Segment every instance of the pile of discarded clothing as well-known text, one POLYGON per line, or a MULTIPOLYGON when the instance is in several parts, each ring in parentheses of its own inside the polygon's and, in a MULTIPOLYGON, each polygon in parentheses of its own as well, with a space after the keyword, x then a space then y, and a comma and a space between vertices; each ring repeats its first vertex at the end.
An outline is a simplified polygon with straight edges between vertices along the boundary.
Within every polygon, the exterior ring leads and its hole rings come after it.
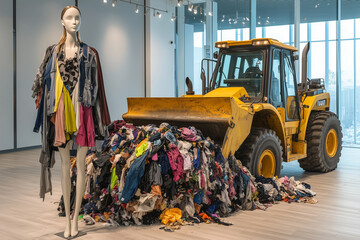
MULTIPOLYGON (((185 225, 203 222, 213 222, 225 225, 232 225, 219 219, 239 210, 265 209, 277 201, 299 201, 316 203, 315 194, 306 183, 295 181, 293 177, 273 178, 253 177, 247 168, 241 165, 241 161, 232 156, 227 159, 224 158, 220 147, 194 127, 180 128, 163 123, 158 127, 152 125, 137 127, 127 124, 123 121, 115 121, 109 127, 110 137, 103 142, 101 153, 91 152, 86 157, 87 171, 86 188, 81 216, 86 223, 105 222, 108 226, 152 224, 161 221, 165 226, 165 231, 172 231, 181 225, 185 225)), ((60 215, 64 215, 63 205, 61 201, 59 207, 60 215)), ((71 196, 75 194, 75 181, 71 181, 73 185, 71 196)), ((72 163, 72 175, 75 180, 75 165, 72 163)))

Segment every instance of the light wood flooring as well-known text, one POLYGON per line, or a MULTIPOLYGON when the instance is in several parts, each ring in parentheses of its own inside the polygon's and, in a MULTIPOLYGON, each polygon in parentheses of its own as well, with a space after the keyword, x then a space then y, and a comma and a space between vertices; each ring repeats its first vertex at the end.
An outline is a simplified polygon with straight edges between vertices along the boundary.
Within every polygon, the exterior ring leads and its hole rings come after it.
MULTIPOLYGON (((201 224, 193 226, 186 226, 175 232, 166 232, 159 230, 160 224, 149 226, 136 226, 113 228, 104 227, 102 223, 87 227, 84 223, 79 223, 79 229, 88 234, 78 240, 105 239, 195 239, 360 239, 360 149, 344 148, 339 166, 335 171, 325 174, 320 174, 304 172, 299 166, 297 162, 285 163, 281 175, 295 176, 297 180, 301 180, 311 184, 312 188, 317 194, 318 204, 293 203, 289 204, 282 202, 266 210, 242 211, 234 214, 224 220, 235 224, 227 227, 215 224, 201 224)), ((56 158, 57 162, 52 172, 53 188, 53 196, 47 195, 44 202, 38 197, 40 164, 38 163, 39 149, 0 154, 0 239, 62 239, 54 234, 64 230, 65 219, 58 217, 57 204, 61 195, 60 176, 60 159, 57 154, 56 158)))

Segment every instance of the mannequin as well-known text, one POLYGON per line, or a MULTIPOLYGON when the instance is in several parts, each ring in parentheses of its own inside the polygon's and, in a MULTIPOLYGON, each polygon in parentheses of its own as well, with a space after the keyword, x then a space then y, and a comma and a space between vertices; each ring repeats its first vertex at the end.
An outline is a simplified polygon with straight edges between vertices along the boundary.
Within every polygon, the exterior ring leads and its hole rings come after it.
POLYGON ((66 224, 64 234, 65 238, 78 236, 78 217, 85 189, 85 158, 89 148, 95 146, 95 138, 104 139, 108 134, 106 126, 111 122, 106 99, 100 61, 97 50, 80 41, 79 31, 81 23, 81 12, 76 6, 66 6, 61 13, 61 21, 63 33, 59 43, 48 47, 42 62, 39 68, 32 87, 33 92, 32 97, 36 98, 35 102, 38 110, 35 125, 33 132, 39 132, 41 127, 42 139, 42 147, 39 161, 41 165, 40 188, 40 197, 44 199, 47 192, 52 193, 51 176, 50 168, 52 168, 55 162, 54 152, 58 150, 60 154, 62 174, 61 181, 66 219, 66 224), (70 150, 75 142, 77 146, 76 166, 77 172, 75 206, 73 220, 70 220, 70 193, 71 189, 70 166, 70 150))
MULTIPOLYGON (((66 224, 64 233, 64 237, 67 238, 70 236, 75 237, 78 233, 78 217, 85 188, 85 157, 89 147, 83 146, 78 146, 77 151, 76 163, 77 169, 76 194, 75 207, 73 221, 70 220, 70 193, 71 189, 70 166, 70 151, 73 141, 71 140, 67 143, 65 148, 59 148, 59 152, 61 157, 61 166, 62 172, 61 183, 65 208, 66 218, 66 224)), ((74 58, 79 48, 79 36, 78 32, 81 24, 81 18, 79 10, 73 7, 63 9, 61 22, 66 32, 66 36, 65 41, 62 47, 65 53, 66 59, 74 58)))

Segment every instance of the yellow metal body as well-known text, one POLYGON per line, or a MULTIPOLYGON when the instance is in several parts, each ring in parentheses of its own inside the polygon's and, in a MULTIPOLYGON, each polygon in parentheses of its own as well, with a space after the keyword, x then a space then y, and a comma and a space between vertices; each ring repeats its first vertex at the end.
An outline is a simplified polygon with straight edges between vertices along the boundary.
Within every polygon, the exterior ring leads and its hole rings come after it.
MULTIPOLYGON (((252 127, 261 127, 274 130, 279 138, 283 149, 283 160, 288 162, 306 157, 307 146, 305 138, 308 121, 312 111, 321 111, 329 109, 330 97, 329 93, 324 93, 312 96, 303 96, 300 100, 300 119, 293 121, 286 121, 286 108, 277 108, 268 103, 246 103, 239 100, 243 95, 248 96, 246 90, 242 87, 224 87, 215 89, 204 95, 188 95, 177 98, 128 98, 128 112, 123 115, 123 119, 127 122, 137 125, 152 124, 160 124, 164 122, 180 127, 194 126, 202 131, 204 136, 208 136, 218 143, 222 144, 222 150, 225 158, 235 153, 248 136, 252 127), (317 104, 319 100, 325 100, 326 104, 317 104), (294 137, 295 133, 297 136, 296 142, 294 137)), ((215 43, 228 46, 253 45, 255 40, 266 41, 270 44, 294 51, 298 50, 291 46, 283 44, 273 39, 256 39, 247 41, 228 41, 215 43)), ((273 153, 264 152, 260 162, 259 168, 263 174, 274 176, 275 171, 274 165, 275 158, 273 153), (273 166, 269 169, 264 169, 268 166, 273 166)), ((327 146, 329 156, 336 154, 333 149, 338 145, 331 140, 337 136, 328 135, 329 143, 327 146)))

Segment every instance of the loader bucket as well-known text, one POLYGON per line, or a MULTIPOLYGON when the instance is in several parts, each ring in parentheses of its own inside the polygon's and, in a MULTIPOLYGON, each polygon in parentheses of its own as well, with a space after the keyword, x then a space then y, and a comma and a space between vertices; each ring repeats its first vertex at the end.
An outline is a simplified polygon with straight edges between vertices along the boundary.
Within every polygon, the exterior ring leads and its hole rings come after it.
POLYGON ((240 108, 232 97, 182 97, 180 98, 128 98, 128 112, 122 116, 124 120, 135 125, 143 125, 152 124, 159 125, 164 122, 179 127, 184 127, 193 126, 200 130, 205 137, 209 137, 217 143, 222 145, 231 152, 234 153, 245 138, 249 134, 252 120, 252 114, 245 110, 240 108), (243 125, 245 137, 239 136, 238 140, 232 141, 234 137, 234 129, 240 129, 240 125, 243 125), (224 146, 229 144, 238 146, 224 146), (243 120, 239 121, 241 117, 243 120), (241 141, 241 143, 236 143, 241 141))

